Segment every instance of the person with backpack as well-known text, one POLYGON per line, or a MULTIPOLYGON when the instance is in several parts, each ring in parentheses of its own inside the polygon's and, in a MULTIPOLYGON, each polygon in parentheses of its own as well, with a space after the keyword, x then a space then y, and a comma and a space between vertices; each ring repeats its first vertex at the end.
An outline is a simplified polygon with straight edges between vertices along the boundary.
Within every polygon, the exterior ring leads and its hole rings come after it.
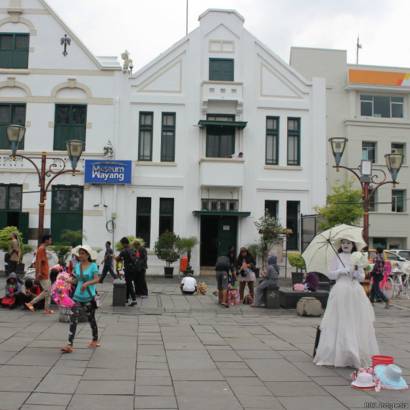
POLYGON ((136 296, 134 285, 136 285, 136 281, 137 261, 134 250, 131 249, 129 240, 127 237, 123 237, 120 241, 123 248, 119 255, 116 258, 117 261, 122 261, 124 266, 124 275, 126 283, 127 289, 127 300, 131 296, 131 300, 127 306, 132 306, 137 305, 136 296))
POLYGON ((95 313, 97 306, 95 298, 97 294, 96 285, 100 282, 98 266, 95 262, 96 254, 89 245, 82 245, 78 252, 78 257, 79 261, 74 270, 74 277, 67 279, 66 282, 76 284, 76 286, 73 297, 75 304, 71 309, 69 332, 68 344, 60 349, 64 353, 73 353, 73 345, 79 318, 85 312, 92 331, 92 341, 88 344, 89 348, 96 348, 100 346, 98 342, 98 327, 95 317, 95 313))

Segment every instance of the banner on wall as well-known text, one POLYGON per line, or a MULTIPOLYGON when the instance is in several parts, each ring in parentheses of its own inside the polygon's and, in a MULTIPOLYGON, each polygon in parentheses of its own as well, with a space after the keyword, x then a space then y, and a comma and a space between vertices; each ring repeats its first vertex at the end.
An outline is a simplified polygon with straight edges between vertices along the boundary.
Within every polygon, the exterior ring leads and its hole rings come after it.
POLYGON ((132 161, 124 160, 125 161, 117 160, 85 160, 85 184, 98 184, 117 185, 132 184, 132 161))

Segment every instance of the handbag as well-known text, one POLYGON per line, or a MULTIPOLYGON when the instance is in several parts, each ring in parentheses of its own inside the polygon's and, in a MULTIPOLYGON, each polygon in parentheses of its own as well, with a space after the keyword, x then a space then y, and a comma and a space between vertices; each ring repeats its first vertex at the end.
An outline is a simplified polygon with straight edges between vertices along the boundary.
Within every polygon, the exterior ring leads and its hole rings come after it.
MULTIPOLYGON (((101 305, 101 301, 98 295, 93 296, 91 291, 88 286, 86 289, 92 299, 92 303, 96 309, 100 307, 101 305), (97 302, 97 298, 98 296, 98 300, 97 302)), ((81 264, 79 266, 80 274, 80 278, 82 282, 86 282, 86 278, 84 276, 82 271, 81 264)))
POLYGON ((7 253, 5 253, 4 257, 4 261, 7 265, 9 263, 11 258, 11 255, 8 251, 7 253))

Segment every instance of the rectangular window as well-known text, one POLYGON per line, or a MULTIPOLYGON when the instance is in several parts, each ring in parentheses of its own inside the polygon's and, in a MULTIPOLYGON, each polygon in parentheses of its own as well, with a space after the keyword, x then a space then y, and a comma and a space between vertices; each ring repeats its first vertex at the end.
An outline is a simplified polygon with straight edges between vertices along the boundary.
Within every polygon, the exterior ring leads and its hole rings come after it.
POLYGON ((173 232, 174 226, 174 198, 160 198, 160 204, 159 227, 159 236, 166 231, 173 232))
POLYGON ((406 210, 406 190, 392 190, 392 212, 405 212, 406 210))
POLYGON ((66 145, 68 141, 73 139, 83 141, 85 146, 86 138, 87 108, 87 105, 79 105, 57 104, 55 107, 55 117, 54 140, 54 150, 61 150, 66 151, 66 145))
POLYGON ((17 33, 0 33, 0 68, 28 69, 29 45, 29 34, 17 33))
POLYGON ((152 154, 153 132, 153 112, 140 112, 139 117, 139 132, 138 155, 138 161, 152 161, 152 154))
POLYGON ((278 215, 278 209, 279 201, 275 200, 265 200, 265 215, 268 215, 277 219, 278 215))
POLYGON ((162 113, 162 121, 161 144, 161 161, 166 162, 175 162, 175 142, 176 120, 176 113, 162 113))
POLYGON ((300 201, 287 201, 286 206, 286 228, 291 230, 292 232, 287 238, 287 250, 299 250, 299 228, 300 206, 300 201))
MULTIPOLYGON (((10 144, 7 137, 7 127, 11 124, 25 125, 26 119, 26 104, 0 104, 0 149, 10 149, 10 144)), ((19 145, 19 149, 24 149, 24 138, 19 145)))
POLYGON ((288 118, 288 132, 287 155, 287 164, 293 166, 299 166, 301 163, 300 142, 301 134, 301 118, 288 118))
POLYGON ((234 59, 210 58, 209 61, 209 81, 234 81, 234 59))
POLYGON ((370 188, 369 190, 369 197, 370 195, 369 204, 369 211, 372 212, 376 212, 377 210, 377 191, 375 191, 373 192, 370 188))
POLYGON ((364 95, 360 95, 361 116, 377 117, 386 118, 403 118, 403 107, 404 101, 403 97, 384 96, 364 95))
POLYGON ((373 163, 377 162, 376 161, 376 142, 362 142, 362 160, 366 160, 370 161, 373 163))
POLYGON ((407 163, 406 162, 406 144, 404 143, 392 143, 391 146, 391 152, 394 153, 398 153, 402 155, 403 159, 403 164, 407 163))
POLYGON ((6 185, 0 184, 0 211, 12 211, 17 212, 21 211, 22 207, 22 185, 17 185, 9 184, 11 185, 6 185))
POLYGON ((268 165, 278 165, 279 161, 279 117, 266 117, 266 152, 265 163, 268 165))
POLYGON ((151 198, 147 197, 137 197, 137 208, 136 231, 136 237, 143 238, 145 245, 148 249, 150 246, 151 220, 151 198))
MULTIPOLYGON (((221 158, 231 158, 235 151, 235 128, 231 127, 223 126, 207 126, 206 149, 206 157, 221 158)), ((211 114, 207 116, 207 120, 220 121, 234 121, 236 116, 232 115, 225 115, 211 114)))

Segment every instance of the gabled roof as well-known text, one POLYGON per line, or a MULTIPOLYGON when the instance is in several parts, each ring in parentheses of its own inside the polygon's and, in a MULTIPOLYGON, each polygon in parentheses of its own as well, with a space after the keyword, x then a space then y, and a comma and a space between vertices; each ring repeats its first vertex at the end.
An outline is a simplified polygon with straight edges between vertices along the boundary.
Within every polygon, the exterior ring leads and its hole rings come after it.
POLYGON ((118 66, 116 66, 111 63, 106 65, 103 59, 97 59, 92 53, 67 25, 65 23, 45 0, 38 0, 42 5, 51 15, 62 27, 69 36, 82 50, 91 60, 95 64, 98 69, 105 70, 121 70, 121 66, 118 62, 118 66))

